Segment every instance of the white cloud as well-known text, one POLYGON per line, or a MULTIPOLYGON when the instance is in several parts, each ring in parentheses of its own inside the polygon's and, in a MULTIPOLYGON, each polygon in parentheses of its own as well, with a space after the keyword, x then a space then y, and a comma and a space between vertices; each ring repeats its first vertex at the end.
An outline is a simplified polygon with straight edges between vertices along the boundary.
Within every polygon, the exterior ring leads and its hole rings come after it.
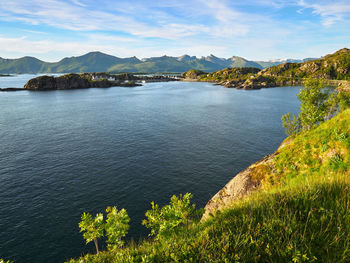
POLYGON ((348 1, 330 1, 332 2, 322 0, 318 1, 315 4, 315 1, 301 0, 298 3, 298 5, 304 8, 308 8, 313 10, 312 13, 319 15, 322 17, 322 24, 326 27, 328 27, 334 24, 339 21, 342 21, 349 18, 350 10, 350 2, 348 1))
POLYGON ((136 42, 130 39, 126 39, 101 35, 88 35, 88 38, 94 39, 91 41, 87 41, 75 42, 71 41, 61 42, 57 42, 50 40, 33 41, 24 36, 16 38, 7 38, 0 35, 0 48, 3 54, 11 54, 5 58, 17 58, 23 56, 35 56, 43 60, 50 57, 49 61, 56 62, 64 56, 78 56, 96 50, 120 57, 127 57, 136 56, 140 58, 165 55, 178 56, 188 53, 192 55, 200 56, 204 54, 210 54, 214 50, 220 54, 226 52, 226 47, 222 47, 213 45, 200 45, 202 44, 188 42, 180 47, 170 47, 166 50, 157 47, 143 42, 136 42), (125 45, 118 45, 122 41, 127 41, 131 41, 125 45), (57 57, 58 53, 62 57, 57 57))
POLYGON ((79 6, 86 7, 87 5, 77 0, 72 0, 72 3, 79 6))
MULTIPOLYGON (((125 0, 101 0, 98 5, 92 0, 0 0, 0 20, 13 23, 4 23, 14 26, 8 28, 0 43, 1 57, 6 52, 9 56, 35 54, 45 57, 57 59, 67 55, 79 55, 94 50, 98 50, 118 56, 132 56, 145 57, 163 55, 180 55, 186 53, 199 56, 212 53, 227 57, 234 55, 245 56, 250 59, 263 59, 267 57, 277 57, 272 54, 291 54, 296 48, 291 44, 300 39, 299 47, 316 44, 327 31, 333 34, 335 29, 320 28, 315 22, 315 16, 306 16, 302 19, 295 20, 295 13, 290 20, 287 14, 291 10, 304 14, 311 10, 316 16, 321 16, 323 24, 328 27, 341 19, 343 22, 348 18, 349 4, 343 1, 282 0, 255 0, 243 1, 221 0, 156 0, 147 2, 136 0, 131 4, 125 0), (17 35, 23 31, 27 32, 28 38, 21 38, 17 35), (11 28, 19 28, 11 32, 11 28)), ((338 44, 349 43, 349 35, 344 33, 347 23, 337 28, 345 37, 338 44)), ((326 36, 323 38, 323 42, 330 41, 326 36)))
POLYGON ((75 5, 55 0, 34 0, 29 4, 22 1, 15 2, 12 0, 2 0, 0 11, 8 15, 2 15, 8 20, 21 21, 35 25, 44 24, 58 28, 74 31, 92 31, 105 30, 118 32, 125 32, 136 36, 145 37, 157 37, 171 39, 176 39, 200 33, 208 30, 203 26, 194 24, 190 26, 186 24, 176 23, 171 22, 159 24, 155 23, 151 24, 137 21, 131 16, 119 15, 103 11, 91 10, 79 2, 74 1, 75 5))
MULTIPOLYGON (((106 31, 122 32, 141 37, 155 37, 169 39, 179 39, 204 33, 216 37, 220 34, 217 33, 219 27, 223 33, 231 36, 244 35, 249 31, 249 26, 244 23, 244 18, 248 15, 237 12, 233 9, 228 7, 226 3, 215 0, 210 0, 206 1, 200 0, 192 6, 192 2, 180 3, 171 5, 171 8, 177 8, 179 12, 189 15, 195 14, 199 9, 206 9, 206 15, 212 15, 218 21, 212 25, 208 23, 197 23, 194 21, 188 21, 186 17, 177 17, 172 14, 162 11, 157 8, 144 7, 139 9, 137 5, 130 9, 125 8, 123 12, 115 13, 104 11, 99 11, 88 7, 80 1, 76 0, 71 0, 71 3, 55 0, 32 0, 31 2, 23 1, 3 0, 0 9, 3 19, 15 21, 20 21, 34 25, 44 24, 58 28, 74 31, 97 31, 101 30, 106 31)), ((161 1, 157 6, 164 6, 161 1)))

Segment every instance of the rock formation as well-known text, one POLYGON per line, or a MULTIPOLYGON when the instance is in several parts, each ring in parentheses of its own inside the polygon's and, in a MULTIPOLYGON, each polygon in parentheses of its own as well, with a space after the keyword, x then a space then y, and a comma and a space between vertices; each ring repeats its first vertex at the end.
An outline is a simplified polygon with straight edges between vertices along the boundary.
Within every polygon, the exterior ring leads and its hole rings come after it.
POLYGON ((276 154, 269 155, 249 167, 243 171, 239 173, 232 179, 216 194, 209 200, 205 207, 205 212, 203 215, 201 220, 204 221, 212 214, 214 215, 217 211, 221 210, 230 206, 234 200, 236 200, 248 195, 252 192, 258 190, 261 184, 261 179, 255 176, 256 167, 269 166, 272 162, 276 154))
POLYGON ((103 78, 97 80, 93 80, 91 74, 67 74, 62 76, 57 77, 51 76, 41 76, 34 78, 30 80, 25 84, 24 89, 29 90, 35 91, 58 90, 76 89, 97 88, 106 88, 114 86, 121 86, 132 87, 141 85, 134 82, 128 82, 117 80, 111 81, 107 79, 103 78))

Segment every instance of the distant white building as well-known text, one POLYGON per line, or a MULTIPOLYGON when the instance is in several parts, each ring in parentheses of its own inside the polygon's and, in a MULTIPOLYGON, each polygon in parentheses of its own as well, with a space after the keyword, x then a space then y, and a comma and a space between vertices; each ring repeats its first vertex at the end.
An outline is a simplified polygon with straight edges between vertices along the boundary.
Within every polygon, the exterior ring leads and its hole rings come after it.
POLYGON ((101 78, 102 77, 98 76, 93 75, 92 78, 92 80, 100 80, 101 78))
POLYGON ((114 81, 117 79, 113 76, 109 76, 108 78, 105 76, 93 75, 92 78, 92 80, 96 80, 107 79, 109 81, 114 81))

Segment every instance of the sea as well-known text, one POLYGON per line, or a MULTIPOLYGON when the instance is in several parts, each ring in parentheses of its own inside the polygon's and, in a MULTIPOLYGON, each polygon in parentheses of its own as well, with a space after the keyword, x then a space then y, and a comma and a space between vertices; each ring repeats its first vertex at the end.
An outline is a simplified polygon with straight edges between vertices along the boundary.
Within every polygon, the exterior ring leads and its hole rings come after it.
MULTIPOLYGON (((125 239, 137 241, 147 237, 149 231, 141 223, 152 201, 162 206, 168 203, 172 195, 191 193, 197 208, 203 208, 210 198, 240 171, 267 155, 274 152, 286 137, 281 122, 281 116, 287 112, 298 113, 299 103, 296 95, 301 87, 284 87, 255 90, 239 90, 226 88, 209 83, 189 82, 158 82, 132 88, 120 87, 83 89, 79 90, 0 92, 0 258, 11 259, 18 263, 33 262, 60 262, 89 253, 94 253, 93 243, 86 244, 79 230, 78 223, 83 212, 96 213, 104 212, 108 205, 126 209, 131 219, 129 235, 125 239)), ((15 75, 10 77, 0 77, 0 88, 21 87, 35 75, 15 75)), ((100 246, 106 249, 102 239, 100 246)))

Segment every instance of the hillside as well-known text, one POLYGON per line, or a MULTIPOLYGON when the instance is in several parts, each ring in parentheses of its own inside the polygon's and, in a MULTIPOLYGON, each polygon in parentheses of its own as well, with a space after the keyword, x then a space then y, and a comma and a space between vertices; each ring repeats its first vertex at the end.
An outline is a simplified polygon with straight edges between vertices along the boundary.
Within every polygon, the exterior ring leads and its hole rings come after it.
POLYGON ((258 68, 244 67, 241 68, 227 68, 211 73, 206 73, 200 70, 190 70, 182 74, 184 81, 195 81, 214 82, 220 85, 227 86, 225 87, 238 86, 243 85, 247 80, 252 77, 260 71, 258 68))
POLYGON ((244 89, 250 89, 258 87, 285 86, 283 85, 299 85, 303 80, 303 79, 312 77, 327 80, 350 80, 350 49, 344 48, 332 54, 324 56, 320 59, 301 63, 286 63, 264 69, 244 83, 244 89))
POLYGON ((128 59, 123 59, 112 56, 99 52, 92 52, 85 55, 78 57, 63 58, 60 62, 47 64, 45 71, 50 72, 70 72, 74 73, 85 72, 104 72, 108 68, 118 63, 126 63, 123 61, 128 59))
POLYGON ((45 62, 32 57, 25 57, 17 59, 6 59, 0 58, 0 73, 29 73, 33 74, 42 73, 73 73, 94 72, 125 73, 138 72, 148 73, 171 72, 184 72, 193 69, 210 72, 220 70, 229 67, 256 67, 262 69, 269 66, 283 63, 284 60, 279 60, 276 62, 260 62, 250 61, 238 56, 234 56, 230 58, 219 58, 213 55, 199 58, 195 56, 184 55, 179 57, 174 57, 166 56, 147 58, 141 60, 135 57, 125 58, 121 58, 109 55, 99 52, 91 52, 84 55, 75 57, 67 57, 57 62, 51 63, 45 62))
POLYGON ((25 73, 36 74, 36 73, 45 71, 47 63, 37 59, 33 57, 22 57, 24 58, 14 59, 6 59, 0 58, 0 73, 25 73))
POLYGON ((261 71, 261 76, 272 77, 299 78, 310 77, 316 77, 326 79, 350 80, 350 49, 344 48, 332 54, 327 55, 321 58, 316 60, 299 63, 288 63, 271 67, 261 71))
POLYGON ((248 78, 244 71, 240 77, 235 72, 230 73, 230 68, 207 74, 202 73, 200 77, 195 77, 196 80, 203 81, 209 80, 228 87, 232 87, 240 89, 255 89, 280 86, 293 85, 301 85, 303 80, 310 77, 323 79, 330 84, 338 84, 338 80, 349 81, 350 79, 350 49, 344 48, 332 54, 328 55, 316 60, 310 60, 300 63, 285 63, 270 67, 264 69, 248 76, 248 78), (242 82, 243 78, 245 81, 242 82))
POLYGON ((87 255, 79 259, 68 261, 72 262, 315 262, 350 262, 350 155, 350 108, 312 130, 304 132, 292 138, 287 138, 275 153, 252 165, 241 173, 254 187, 245 192, 231 191, 232 181, 237 185, 241 183, 241 190, 247 185, 239 174, 208 203, 205 214, 201 223, 195 223, 177 230, 172 235, 159 239, 142 241, 138 244, 132 243, 114 252, 103 252, 98 255, 87 255))

